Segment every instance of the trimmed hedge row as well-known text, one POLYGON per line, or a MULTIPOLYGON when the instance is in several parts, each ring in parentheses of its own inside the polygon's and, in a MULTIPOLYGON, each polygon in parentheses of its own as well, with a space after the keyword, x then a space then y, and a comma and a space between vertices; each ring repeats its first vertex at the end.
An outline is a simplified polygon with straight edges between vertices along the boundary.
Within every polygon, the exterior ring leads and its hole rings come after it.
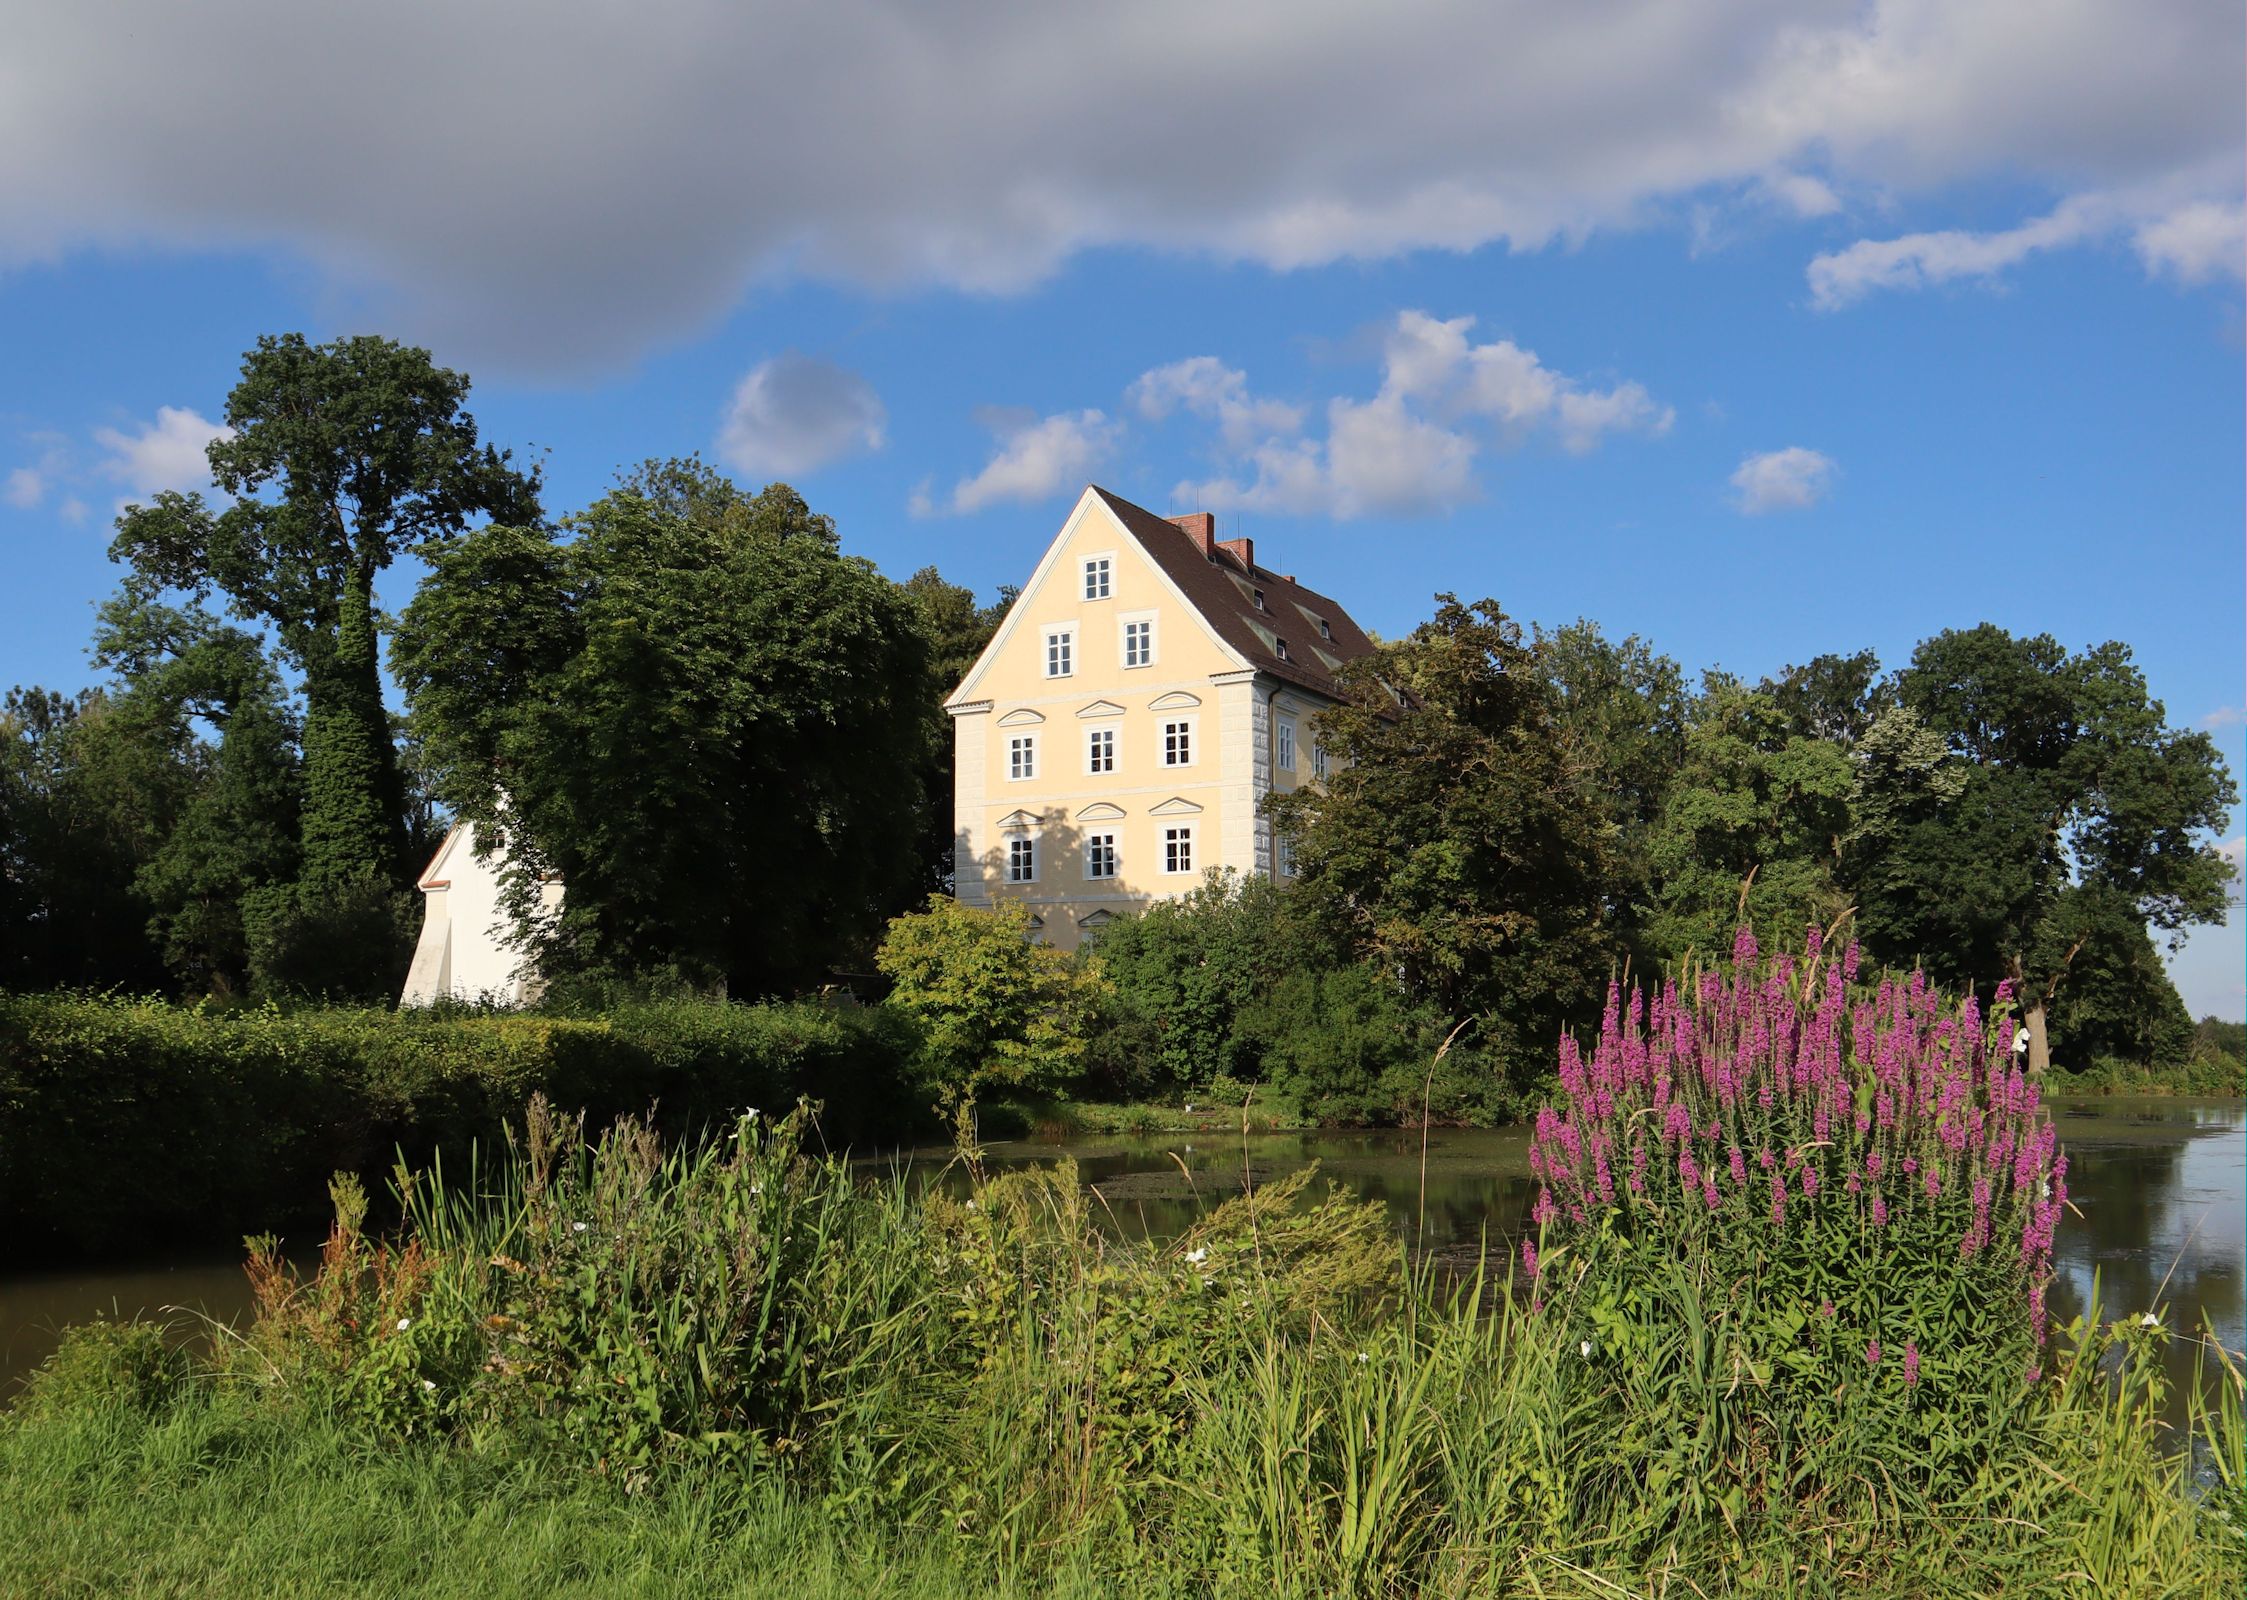
POLYGON ((749 1106, 786 1107, 802 1094, 826 1102, 822 1126, 835 1145, 904 1137, 922 1128, 929 1098, 910 1077, 916 1037, 909 1022, 882 1008, 670 1002, 622 1006, 597 1019, 497 1013, 347 1009, 217 1011, 112 995, 0 995, 0 1260, 203 1239, 219 1242, 321 1216, 330 1173, 359 1172, 376 1195, 398 1154, 417 1165, 496 1140, 535 1090, 599 1122, 652 1108, 668 1133, 689 1134, 749 1106))

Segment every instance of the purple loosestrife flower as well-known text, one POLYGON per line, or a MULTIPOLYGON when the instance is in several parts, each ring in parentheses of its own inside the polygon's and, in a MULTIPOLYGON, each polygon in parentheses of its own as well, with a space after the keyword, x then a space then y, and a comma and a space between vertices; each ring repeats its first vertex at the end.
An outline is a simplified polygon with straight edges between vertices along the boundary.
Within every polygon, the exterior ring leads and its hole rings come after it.
POLYGON ((1712 1178, 1704 1175, 1701 1186, 1702 1197, 1709 1210, 1714 1211, 1721 1206, 1721 1196, 1712 1178))
POLYGON ((1882 1359, 1881 1349, 1877 1340, 1869 1341, 1865 1353, 1865 1359, 1869 1367, 1877 1367, 1882 1359))
POLYGON ((1885 1226, 1889 1219, 1889 1211, 1883 1196, 1876 1190, 1873 1196, 1871 1208, 1872 1220, 1876 1226, 1885 1226))
POLYGON ((1903 1372, 1904 1382, 1907 1388, 1915 1387, 1919 1377, 1919 1354, 1915 1342, 1908 1340, 1904 1348, 1903 1363, 1903 1372))
POLYGON ((1534 1281, 1539 1275, 1539 1263, 1538 1254, 1534 1243, 1525 1237, 1521 1242, 1520 1256, 1526 1275, 1534 1281))
POLYGON ((1531 1215, 1534 1222, 1541 1227, 1548 1225, 1558 1216, 1558 1210, 1548 1189, 1540 1188, 1531 1215))
POLYGON ((1740 1185, 1746 1182, 1747 1175, 1743 1153, 1737 1143, 1728 1147, 1728 1158, 1730 1174, 1734 1183, 1740 1185))
POLYGON ((1836 1313, 1836 1306, 1830 1299, 1826 1299, 1821 1302, 1819 1310, 1821 1316, 1832 1318, 1836 1313))

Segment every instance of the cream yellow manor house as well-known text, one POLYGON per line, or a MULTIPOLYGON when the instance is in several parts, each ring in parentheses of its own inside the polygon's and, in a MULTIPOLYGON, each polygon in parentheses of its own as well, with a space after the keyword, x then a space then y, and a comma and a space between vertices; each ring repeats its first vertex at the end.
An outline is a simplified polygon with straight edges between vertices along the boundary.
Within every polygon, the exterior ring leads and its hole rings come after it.
POLYGON ((1023 901, 1045 941, 1069 949, 1111 919, 1194 887, 1210 867, 1283 878, 1291 870, 1258 803, 1266 793, 1313 781, 1326 769, 1310 720, 1335 699, 1332 670, 1375 646, 1336 602, 1256 563, 1250 539, 1217 540, 1213 515, 1158 516, 1093 486, 1084 492, 987 648, 946 703, 955 731, 956 894, 964 904, 1023 901))

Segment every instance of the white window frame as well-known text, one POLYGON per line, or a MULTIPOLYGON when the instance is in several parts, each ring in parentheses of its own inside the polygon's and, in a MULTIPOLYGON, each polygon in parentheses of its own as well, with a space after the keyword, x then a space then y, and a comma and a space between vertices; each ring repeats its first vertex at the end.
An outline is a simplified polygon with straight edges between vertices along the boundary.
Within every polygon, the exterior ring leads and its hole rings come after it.
POLYGON ((1085 835, 1084 873, 1087 881, 1112 881, 1120 876, 1120 855, 1117 832, 1111 828, 1090 832, 1085 835), (1097 871, 1104 849, 1108 871, 1097 871))
POLYGON ((1116 562, 1116 551, 1099 551, 1085 554, 1080 561, 1080 599, 1089 602, 1107 601, 1113 598, 1116 562), (1096 567, 1099 571, 1101 593, 1093 593, 1093 581, 1096 567))
POLYGON ((1327 751, 1323 743, 1314 737, 1311 746, 1311 761, 1313 777, 1322 782, 1328 777, 1329 767, 1329 759, 1327 751))
POLYGON ((1191 823, 1164 827, 1162 869, 1164 875, 1192 875, 1194 868, 1195 829, 1191 823))
POLYGON ((1089 776, 1110 775, 1117 771, 1120 740, 1115 725, 1087 728, 1085 742, 1085 773, 1089 776), (1097 759, 1104 752, 1106 760, 1104 765, 1097 759))
POLYGON ((1144 611, 1121 615, 1118 619, 1118 661, 1125 670, 1134 670, 1155 665, 1159 657, 1159 612, 1144 611), (1142 624, 1146 629, 1146 659, 1137 663, 1130 661, 1129 644, 1129 629, 1142 624))
POLYGON ((1010 884, 1033 884, 1038 881, 1037 842, 1034 836, 1014 836, 1007 840, 1006 882, 1010 884), (1028 867, 1026 872, 1019 870, 1024 866, 1028 867))
POLYGON ((1049 679, 1074 677, 1075 648, 1078 630, 1074 622, 1047 625, 1042 631, 1044 675, 1049 679), (1055 671, 1057 643, 1062 670, 1055 671))
POLYGON ((1292 879, 1297 875, 1292 844, 1284 833, 1275 832, 1273 838, 1275 876, 1292 879))
POLYGON ((1276 720, 1275 733, 1275 765, 1277 769, 1291 773, 1296 772, 1296 728, 1293 720, 1282 718, 1276 720))
POLYGON ((1008 752, 1009 765, 1008 780, 1012 782, 1036 781, 1038 773, 1038 736, 1034 733, 1010 734, 1008 752))
POLYGON ((1162 748, 1162 766, 1167 769, 1193 766, 1198 752, 1198 717, 1189 715, 1178 717, 1165 717, 1161 724, 1162 748), (1173 759, 1173 730, 1182 730, 1185 757, 1182 761, 1173 759))

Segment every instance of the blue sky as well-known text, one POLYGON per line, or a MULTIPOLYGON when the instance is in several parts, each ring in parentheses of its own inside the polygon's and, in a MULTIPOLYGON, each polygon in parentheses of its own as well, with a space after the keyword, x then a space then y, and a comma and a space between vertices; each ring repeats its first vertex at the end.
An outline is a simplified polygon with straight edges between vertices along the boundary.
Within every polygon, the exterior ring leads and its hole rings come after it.
MULTIPOLYGON (((551 508, 577 508, 638 458, 699 451, 749 482, 784 476, 840 522, 845 544, 900 577, 927 563, 983 591, 1020 578, 1088 479, 1162 510, 1205 508, 1383 633, 1408 629, 1438 589, 1493 596, 1518 617, 1642 633, 1687 665, 1758 675, 1822 651, 1874 647, 1892 664, 1934 630, 1978 623, 2130 644, 2176 724, 2206 726, 2247 773, 2241 282, 2240 16, 2199 5, 1771 5, 1428 8, 1389 27, 1287 7, 1228 33, 1188 6, 1116 15, 1063 5, 1019 36, 993 8, 850 8, 651 11, 626 35, 605 8, 545 7, 527 45, 512 6, 466 7, 444 52, 416 51, 415 32, 229 2, 182 35, 163 6, 121 31, 43 18, 0 97, 0 147, 41 151, 0 169, 0 681, 77 686, 117 504, 193 480, 242 353, 262 331, 393 333, 470 372, 486 436, 545 456, 551 508), (322 103, 242 92, 304 57, 324 63, 322 103), (541 85, 599 79, 603 93, 566 120, 541 85)), ((2191 1006, 2239 1017, 2247 949, 2238 925, 2199 934, 2175 967, 2191 1006)))

